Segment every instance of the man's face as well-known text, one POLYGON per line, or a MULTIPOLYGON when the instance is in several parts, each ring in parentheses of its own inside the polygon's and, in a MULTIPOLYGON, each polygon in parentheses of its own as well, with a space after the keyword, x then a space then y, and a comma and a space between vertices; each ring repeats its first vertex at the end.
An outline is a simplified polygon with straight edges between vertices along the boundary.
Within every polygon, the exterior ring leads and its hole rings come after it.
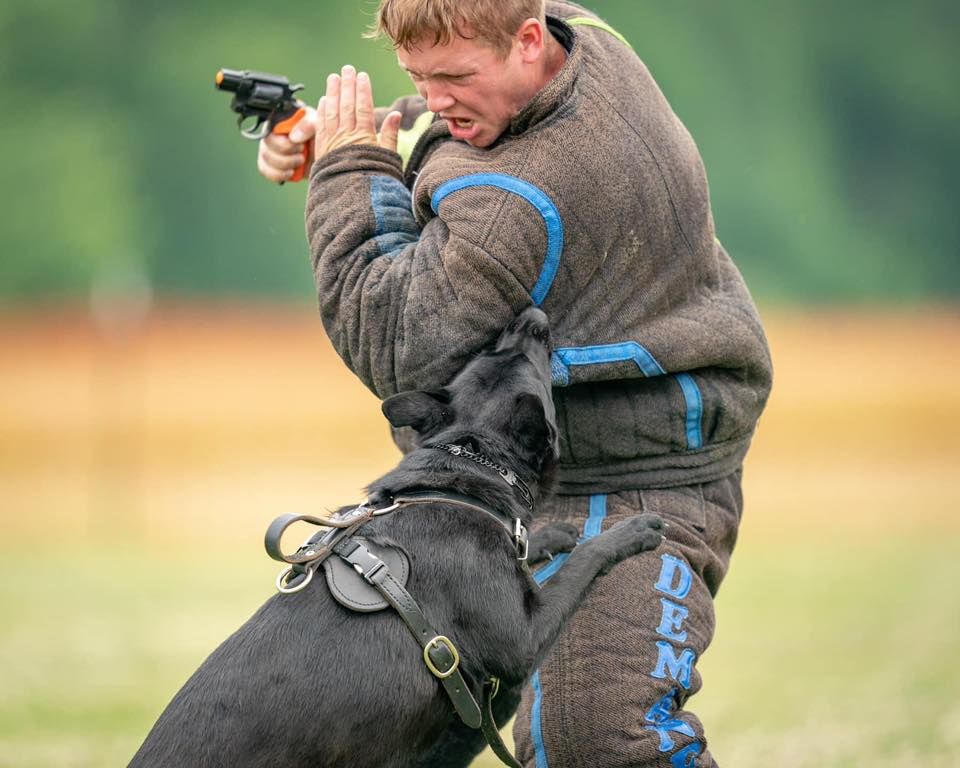
POLYGON ((516 116, 536 92, 536 87, 531 91, 529 67, 525 67, 520 44, 515 41, 506 57, 479 41, 458 37, 449 43, 438 45, 427 43, 397 50, 399 64, 411 77, 420 95, 427 100, 427 108, 445 120, 453 136, 475 147, 489 147, 507 128, 512 118, 516 116))

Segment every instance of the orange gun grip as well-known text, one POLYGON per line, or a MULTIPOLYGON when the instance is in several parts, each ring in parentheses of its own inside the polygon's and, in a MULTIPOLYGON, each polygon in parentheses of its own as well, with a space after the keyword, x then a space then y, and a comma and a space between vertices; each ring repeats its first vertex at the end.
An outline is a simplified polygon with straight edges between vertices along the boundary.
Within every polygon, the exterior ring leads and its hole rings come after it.
MULTIPOLYGON (((303 180, 306 174, 313 152, 313 139, 304 144, 303 151, 303 163, 295 169, 293 174, 289 181, 296 182, 303 180)), ((290 117, 276 124, 273 129, 272 133, 283 135, 289 134, 293 127, 303 118, 306 113, 306 109, 301 107, 290 117)))

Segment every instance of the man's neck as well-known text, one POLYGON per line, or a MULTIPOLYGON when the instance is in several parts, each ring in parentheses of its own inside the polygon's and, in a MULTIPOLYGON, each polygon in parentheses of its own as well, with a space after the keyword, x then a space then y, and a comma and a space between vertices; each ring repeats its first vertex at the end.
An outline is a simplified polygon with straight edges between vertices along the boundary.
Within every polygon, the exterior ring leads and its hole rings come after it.
POLYGON ((541 88, 546 87, 556 76, 559 73, 566 61, 567 56, 567 52, 564 46, 548 31, 546 38, 546 46, 543 79, 541 83, 541 88))

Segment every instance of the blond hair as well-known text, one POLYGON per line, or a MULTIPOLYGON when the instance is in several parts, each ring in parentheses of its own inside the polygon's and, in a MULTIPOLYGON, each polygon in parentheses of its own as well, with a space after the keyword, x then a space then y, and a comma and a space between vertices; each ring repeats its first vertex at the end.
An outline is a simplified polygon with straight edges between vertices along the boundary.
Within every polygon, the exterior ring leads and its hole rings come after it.
POLYGON ((381 0, 376 19, 369 36, 384 35, 391 40, 395 48, 412 48, 424 43, 439 45, 450 43, 457 37, 480 40, 502 55, 506 55, 519 28, 526 19, 535 18, 545 24, 545 0, 381 0))

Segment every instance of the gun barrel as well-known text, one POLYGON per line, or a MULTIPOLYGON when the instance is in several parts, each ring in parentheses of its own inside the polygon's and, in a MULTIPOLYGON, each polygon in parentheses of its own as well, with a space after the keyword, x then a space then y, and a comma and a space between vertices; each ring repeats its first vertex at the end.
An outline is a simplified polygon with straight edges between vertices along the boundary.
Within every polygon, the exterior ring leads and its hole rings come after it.
POLYGON ((216 73, 215 80, 215 85, 218 89, 236 93, 241 87, 248 73, 239 70, 225 69, 221 69, 216 73))
POLYGON ((263 88, 278 92, 290 94, 302 89, 302 85, 291 85, 289 80, 284 76, 249 70, 236 70, 224 68, 216 72, 215 85, 218 89, 240 94, 255 88, 263 88))

